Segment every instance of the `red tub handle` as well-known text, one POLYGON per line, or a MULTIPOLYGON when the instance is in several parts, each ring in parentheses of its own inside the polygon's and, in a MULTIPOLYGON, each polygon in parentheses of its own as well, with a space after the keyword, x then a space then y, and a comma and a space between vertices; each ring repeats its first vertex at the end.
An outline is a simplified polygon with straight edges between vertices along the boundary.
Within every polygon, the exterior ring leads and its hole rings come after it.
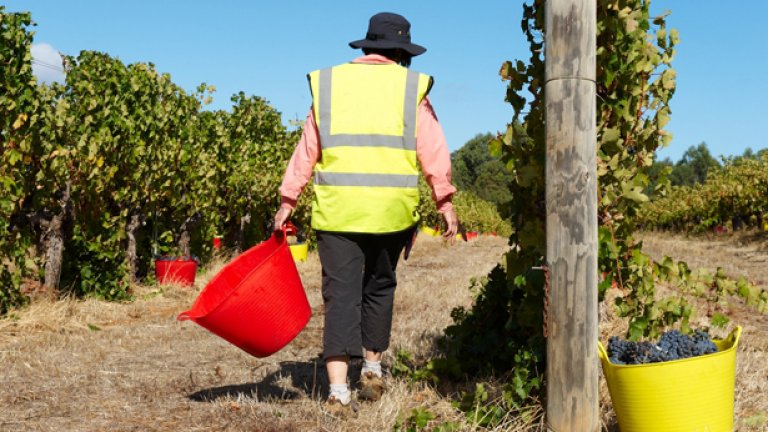
POLYGON ((290 221, 287 221, 280 230, 274 232, 273 236, 280 242, 286 240, 288 236, 297 236, 298 230, 294 224, 290 221))
POLYGON ((189 314, 190 311, 184 311, 186 312, 182 312, 177 316, 177 320, 179 321, 182 321, 191 320, 192 318, 189 314))
POLYGON ((294 236, 298 233, 298 229, 297 228, 291 221, 287 221, 284 226, 283 228, 283 232, 288 235, 294 236))

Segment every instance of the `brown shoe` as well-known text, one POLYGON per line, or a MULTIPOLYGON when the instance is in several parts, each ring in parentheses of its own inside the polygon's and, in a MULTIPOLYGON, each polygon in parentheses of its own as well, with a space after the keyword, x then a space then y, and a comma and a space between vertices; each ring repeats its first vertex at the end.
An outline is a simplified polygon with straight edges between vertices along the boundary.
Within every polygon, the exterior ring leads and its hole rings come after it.
POLYGON ((354 401, 352 399, 348 404, 344 404, 338 399, 334 396, 329 396, 323 406, 324 411, 329 414, 335 417, 341 418, 345 418, 352 417, 356 414, 357 408, 354 401))
POLYGON ((358 400, 377 401, 380 399, 386 388, 383 379, 372 372, 367 372, 360 377, 360 389, 358 393, 358 400))

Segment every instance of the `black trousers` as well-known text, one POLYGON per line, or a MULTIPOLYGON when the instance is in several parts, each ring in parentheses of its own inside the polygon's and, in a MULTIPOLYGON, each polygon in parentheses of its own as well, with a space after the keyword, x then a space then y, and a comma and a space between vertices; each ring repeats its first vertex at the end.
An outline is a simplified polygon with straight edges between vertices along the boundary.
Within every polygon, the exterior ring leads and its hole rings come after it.
POLYGON ((343 233, 317 231, 318 250, 322 268, 322 292, 324 303, 323 359, 339 356, 362 357, 364 347, 370 351, 383 352, 389 347, 392 321, 394 295, 397 283, 395 271, 400 254, 415 228, 389 234, 343 233))

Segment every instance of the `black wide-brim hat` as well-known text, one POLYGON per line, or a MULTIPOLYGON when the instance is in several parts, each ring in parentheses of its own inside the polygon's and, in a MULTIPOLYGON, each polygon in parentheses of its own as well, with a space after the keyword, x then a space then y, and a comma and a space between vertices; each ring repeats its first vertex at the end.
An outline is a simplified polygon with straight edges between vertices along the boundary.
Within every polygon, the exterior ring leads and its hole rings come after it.
POLYGON ((400 48, 407 52, 413 56, 417 56, 426 52, 426 48, 416 44, 411 43, 410 30, 410 25, 409 21, 400 15, 392 13, 379 13, 370 18, 368 30, 365 39, 354 41, 348 44, 353 48, 368 48, 391 49, 400 48))

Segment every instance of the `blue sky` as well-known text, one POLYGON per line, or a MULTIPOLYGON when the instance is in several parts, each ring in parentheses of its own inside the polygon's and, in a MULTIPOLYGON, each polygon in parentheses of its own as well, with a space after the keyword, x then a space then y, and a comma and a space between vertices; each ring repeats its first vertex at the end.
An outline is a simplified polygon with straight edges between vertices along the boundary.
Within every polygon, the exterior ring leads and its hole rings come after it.
MULTIPOLYGON (((522 1, 441 2, 432 0, 412 1, 321 2, 299 1, 187 1, 5 0, 8 11, 30 10, 36 23, 35 57, 49 63, 57 50, 74 56, 81 50, 105 51, 127 63, 152 61, 160 71, 170 73, 176 83, 191 91, 202 81, 217 87, 212 108, 229 108, 231 94, 241 91, 265 97, 287 120, 304 118, 311 104, 305 74, 311 70, 348 61, 360 52, 347 47, 348 42, 364 37, 369 17, 380 10, 399 13, 411 20, 413 41, 428 48, 427 53, 414 59, 412 68, 435 76, 436 84, 430 95, 452 151, 479 133, 501 131, 512 117, 512 108, 503 101, 506 86, 497 75, 502 61, 529 58, 520 25, 522 1)), ((652 11, 672 10, 668 25, 680 31, 681 39, 673 66, 678 70, 678 89, 672 100, 672 119, 668 127, 674 137, 672 144, 658 155, 677 160, 689 146, 706 141, 714 155, 741 154, 747 146, 755 150, 768 147, 765 129, 768 122, 768 35, 768 2, 759 0, 737 3, 714 0, 653 0, 652 11)), ((39 64, 35 66, 40 75, 56 71, 39 64)))

